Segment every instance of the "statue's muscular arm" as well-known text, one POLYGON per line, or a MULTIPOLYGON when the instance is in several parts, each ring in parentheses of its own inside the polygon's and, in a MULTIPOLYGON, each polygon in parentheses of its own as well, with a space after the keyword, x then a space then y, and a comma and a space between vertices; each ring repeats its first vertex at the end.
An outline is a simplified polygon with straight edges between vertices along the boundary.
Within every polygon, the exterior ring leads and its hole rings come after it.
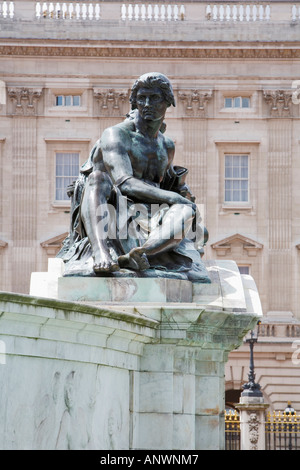
MULTIPOLYGON (((130 133, 117 126, 108 129, 103 133, 100 142, 102 158, 106 169, 114 183, 121 182, 119 188, 122 194, 134 199, 147 203, 166 203, 170 205, 177 204, 192 204, 189 200, 176 193, 159 188, 148 184, 134 176, 131 162, 129 154, 131 147, 130 133)), ((174 147, 169 140, 167 146, 168 147, 169 165, 172 163, 174 152, 174 147)), ((97 166, 97 157, 94 164, 97 166)))

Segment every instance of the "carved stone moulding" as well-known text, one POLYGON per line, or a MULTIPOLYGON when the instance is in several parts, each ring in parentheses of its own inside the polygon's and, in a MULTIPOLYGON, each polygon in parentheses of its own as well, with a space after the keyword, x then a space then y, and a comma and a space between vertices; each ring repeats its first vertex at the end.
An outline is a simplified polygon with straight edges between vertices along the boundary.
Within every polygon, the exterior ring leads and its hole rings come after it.
POLYGON ((7 91, 9 97, 12 103, 11 114, 16 115, 27 115, 32 116, 37 115, 37 101, 41 98, 42 94, 42 89, 22 87, 9 87, 7 91))
POLYGON ((193 90, 178 90, 178 99, 182 102, 184 106, 184 110, 183 114, 187 116, 194 117, 207 117, 207 105, 208 101, 212 98, 212 90, 207 90, 195 89, 193 90))
POLYGON ((257 255, 257 252, 263 248, 262 244, 249 238, 239 234, 235 234, 231 236, 214 243, 210 246, 217 252, 219 256, 227 256, 227 254, 231 252, 232 245, 237 243, 241 245, 242 249, 247 253, 247 255, 252 257, 257 255))
POLYGON ((230 58, 241 59, 265 59, 269 58, 280 59, 296 59, 300 58, 300 48, 292 48, 280 49, 275 47, 255 48, 234 48, 230 47, 222 48, 198 48, 188 43, 185 45, 176 45, 172 44, 172 47, 165 43, 159 44, 149 42, 146 47, 136 47, 132 43, 117 45, 114 47, 97 46, 93 47, 89 46, 76 46, 72 47, 66 46, 58 46, 24 45, 20 44, 16 45, 0 45, 0 55, 23 56, 69 56, 92 57, 126 57, 167 58, 173 58, 226 59, 230 58))
POLYGON ((278 117, 282 118, 287 117, 292 117, 292 98, 293 94, 292 90, 283 90, 278 89, 274 90, 263 90, 263 95, 265 100, 269 106, 270 117, 278 117))
POLYGON ((97 112, 99 116, 120 116, 125 114, 128 110, 128 103, 129 93, 130 93, 128 89, 104 88, 94 88, 94 97, 97 103, 97 112))
POLYGON ((62 246, 62 244, 65 239, 68 235, 68 231, 64 233, 59 235, 51 238, 40 243, 41 246, 46 252, 48 256, 54 256, 58 253, 62 246))

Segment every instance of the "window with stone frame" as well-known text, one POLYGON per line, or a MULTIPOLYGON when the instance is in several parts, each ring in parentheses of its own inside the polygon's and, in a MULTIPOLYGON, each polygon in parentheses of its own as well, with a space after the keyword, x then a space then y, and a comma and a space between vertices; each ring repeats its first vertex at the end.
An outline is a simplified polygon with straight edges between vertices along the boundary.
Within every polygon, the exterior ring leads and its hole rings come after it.
POLYGON ((245 275, 249 275, 250 273, 250 266, 248 265, 238 265, 238 267, 240 274, 245 275))
POLYGON ((55 106, 81 106, 81 95, 74 95, 68 94, 66 95, 56 95, 55 98, 55 106))
POLYGON ((55 201, 68 201, 69 199, 67 192, 67 187, 71 184, 77 179, 79 172, 79 153, 77 152, 74 153, 70 152, 56 152, 56 173, 55 196, 55 201))
POLYGON ((225 183, 224 187, 225 191, 224 198, 224 202, 242 202, 244 203, 249 201, 249 156, 245 154, 246 155, 233 155, 225 154, 225 183))
POLYGON ((224 107, 227 108, 250 108, 250 99, 249 97, 241 96, 236 96, 234 97, 225 97, 224 100, 224 107))

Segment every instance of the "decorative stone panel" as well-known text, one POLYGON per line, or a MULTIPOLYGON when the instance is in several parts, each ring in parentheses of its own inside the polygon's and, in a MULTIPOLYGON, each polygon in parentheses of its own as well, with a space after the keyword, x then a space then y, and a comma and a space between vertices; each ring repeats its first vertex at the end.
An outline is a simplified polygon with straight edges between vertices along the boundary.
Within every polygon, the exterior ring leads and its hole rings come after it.
POLYGON ((17 115, 25 116, 30 115, 38 115, 37 103, 42 95, 42 89, 31 88, 19 87, 12 87, 8 89, 8 95, 11 101, 12 101, 12 105, 10 114, 17 115))
POLYGON ((110 89, 100 88, 94 88, 94 97, 97 103, 96 113, 100 116, 110 117, 115 116, 124 116, 129 110, 128 108, 129 90, 125 89, 116 89, 108 88, 110 89))
POLYGON ((183 106, 182 109, 182 114, 185 116, 194 117, 198 117, 203 118, 207 116, 207 104, 212 97, 212 90, 199 90, 195 89, 193 90, 182 90, 178 91, 178 98, 181 102, 183 106))
POLYGON ((281 118, 288 117, 292 117, 292 91, 288 90, 264 90, 263 94, 265 101, 269 104, 269 109, 270 117, 276 117, 281 118))

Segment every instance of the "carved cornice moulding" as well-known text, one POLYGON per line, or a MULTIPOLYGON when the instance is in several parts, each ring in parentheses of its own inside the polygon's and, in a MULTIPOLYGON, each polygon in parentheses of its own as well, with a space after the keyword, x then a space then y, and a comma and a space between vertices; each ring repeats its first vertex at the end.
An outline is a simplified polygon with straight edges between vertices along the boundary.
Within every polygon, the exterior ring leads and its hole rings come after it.
POLYGON ((214 243, 210 246, 215 250, 216 250, 219 256, 223 256, 227 255, 227 253, 231 251, 231 245, 236 242, 240 243, 243 248, 246 252, 248 256, 256 256, 258 251, 263 249, 263 245, 256 241, 237 233, 224 239, 214 243))
POLYGON ((59 235, 51 238, 40 243, 41 247, 46 250, 47 255, 50 256, 54 256, 57 254, 61 247, 63 242, 68 235, 68 231, 64 233, 59 235))
POLYGON ((190 44, 177 46, 165 44, 152 45, 150 43, 146 46, 138 47, 128 44, 122 47, 88 46, 64 46, 56 45, 52 46, 32 45, 0 45, 0 55, 7 56, 53 56, 106 57, 141 58, 139 57, 156 58, 184 58, 191 59, 195 58, 206 59, 265 59, 269 58, 280 59, 296 59, 300 58, 300 49, 294 48, 288 48, 284 49, 276 48, 255 48, 255 46, 251 48, 199 48, 191 46, 190 44))

